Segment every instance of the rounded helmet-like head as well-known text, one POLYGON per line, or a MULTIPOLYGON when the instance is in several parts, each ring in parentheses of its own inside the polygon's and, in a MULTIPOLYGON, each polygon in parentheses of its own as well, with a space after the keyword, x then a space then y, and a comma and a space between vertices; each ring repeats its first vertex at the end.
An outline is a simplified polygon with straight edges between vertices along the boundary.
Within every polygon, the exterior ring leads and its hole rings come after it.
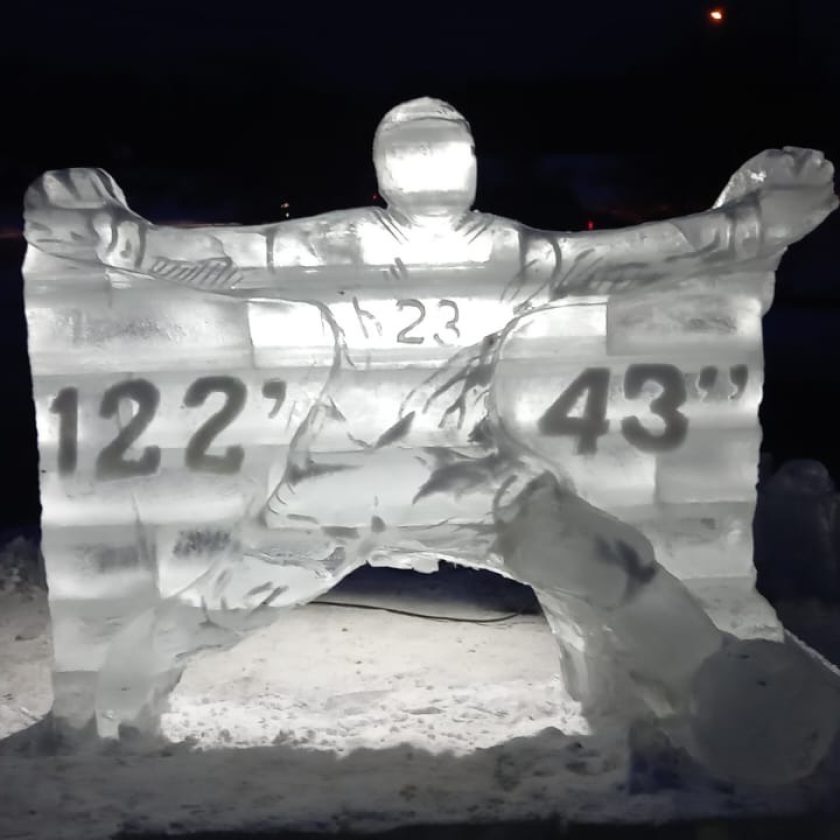
POLYGON ((400 104, 387 113, 376 130, 373 147, 373 156, 380 192, 391 208, 412 216, 430 216, 460 214, 470 209, 475 198, 476 184, 476 163, 473 139, 469 124, 463 116, 451 106, 441 100, 424 97, 400 104))

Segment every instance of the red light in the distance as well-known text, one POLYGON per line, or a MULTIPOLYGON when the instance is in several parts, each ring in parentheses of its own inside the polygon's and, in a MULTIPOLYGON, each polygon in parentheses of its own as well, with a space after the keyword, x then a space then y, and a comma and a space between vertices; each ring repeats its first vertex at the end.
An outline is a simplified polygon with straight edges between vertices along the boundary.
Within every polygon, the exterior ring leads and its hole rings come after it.
POLYGON ((708 15, 710 21, 714 24, 719 25, 725 22, 725 13, 723 8, 718 7, 711 10, 708 15))
POLYGON ((591 231, 595 229, 595 224, 593 220, 587 220, 586 226, 587 230, 591 231))

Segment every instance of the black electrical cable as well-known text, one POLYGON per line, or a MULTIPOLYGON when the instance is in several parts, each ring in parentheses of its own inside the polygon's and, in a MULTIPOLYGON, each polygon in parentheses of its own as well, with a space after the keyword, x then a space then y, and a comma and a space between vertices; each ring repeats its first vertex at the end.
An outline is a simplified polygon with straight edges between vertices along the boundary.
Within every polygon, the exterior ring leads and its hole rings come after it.
POLYGON ((499 623, 530 614, 523 612, 514 612, 493 618, 479 619, 434 615, 369 604, 365 604, 319 600, 313 601, 308 605, 320 605, 390 612, 394 614, 436 621, 481 624, 499 623))

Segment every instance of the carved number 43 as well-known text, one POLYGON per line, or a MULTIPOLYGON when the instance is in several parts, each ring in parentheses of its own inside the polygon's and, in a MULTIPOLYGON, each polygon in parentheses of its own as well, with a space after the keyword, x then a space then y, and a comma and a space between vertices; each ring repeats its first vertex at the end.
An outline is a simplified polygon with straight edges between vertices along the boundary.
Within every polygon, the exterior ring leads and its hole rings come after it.
MULTIPOLYGON (((688 419, 679 409, 687 400, 685 377, 676 366, 665 364, 637 364, 628 366, 624 380, 624 395, 631 400, 640 395, 645 384, 650 382, 660 386, 662 392, 650 402, 649 410, 663 421, 663 426, 656 434, 645 428, 637 416, 628 416, 621 419, 621 431, 627 441, 641 451, 652 452, 673 450, 684 442, 688 431, 688 419)), ((595 453, 597 449, 597 439, 608 432, 607 407, 611 371, 603 366, 585 369, 538 419, 538 431, 545 436, 577 436, 577 454, 595 453), (571 413, 581 398, 585 398, 581 415, 572 417, 571 413)), ((732 400, 740 397, 746 387, 748 372, 747 365, 735 365, 729 369, 730 380, 736 391, 728 396, 732 400)), ((712 390, 717 380, 718 368, 708 367, 701 371, 697 384, 701 388, 712 390)))

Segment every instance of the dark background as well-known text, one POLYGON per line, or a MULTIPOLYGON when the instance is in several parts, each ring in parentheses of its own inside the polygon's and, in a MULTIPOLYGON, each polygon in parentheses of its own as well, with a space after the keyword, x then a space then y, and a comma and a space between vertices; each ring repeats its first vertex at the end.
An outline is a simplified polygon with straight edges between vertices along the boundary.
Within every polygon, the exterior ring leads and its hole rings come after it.
MULTIPOLYGON (((747 158, 768 146, 813 146, 840 162, 840 136, 834 127, 840 102, 840 4, 833 0, 639 0, 591 0, 587 2, 415 3, 198 2, 191 0, 125 2, 45 0, 12 10, 0 31, 3 127, 0 136, 0 287, 3 404, 0 413, 0 463, 3 467, 0 536, 38 529, 37 461, 19 267, 24 253, 20 218, 23 190, 43 170, 78 165, 98 165, 112 172, 136 210, 157 222, 263 222, 283 219, 286 201, 292 217, 373 203, 376 184, 369 151, 376 124, 388 109, 404 99, 427 94, 448 100, 469 118, 476 140, 480 174, 477 207, 551 230, 619 226, 698 211, 711 205, 730 174, 747 158), (707 13, 718 6, 726 13, 723 25, 712 24, 707 13)), ((792 457, 818 458, 840 477, 834 401, 840 390, 840 258, 836 250, 840 220, 837 214, 783 259, 774 306, 765 320, 766 385, 762 416, 766 449, 777 463, 792 457)))

